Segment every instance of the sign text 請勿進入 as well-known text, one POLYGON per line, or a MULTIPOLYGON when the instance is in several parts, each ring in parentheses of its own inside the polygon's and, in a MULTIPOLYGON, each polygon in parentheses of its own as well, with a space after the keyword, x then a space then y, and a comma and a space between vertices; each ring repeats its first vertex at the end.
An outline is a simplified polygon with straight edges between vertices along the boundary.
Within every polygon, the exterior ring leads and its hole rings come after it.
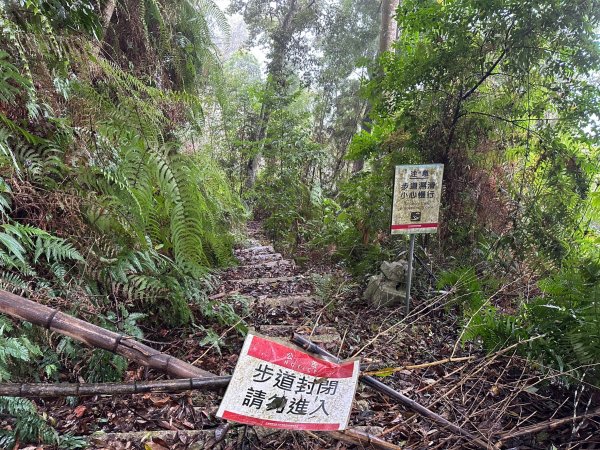
POLYGON ((347 424, 358 378, 359 368, 359 360, 352 360, 335 363, 310 355, 290 345, 256 335, 248 334, 233 375, 217 414, 221 418, 250 425, 301 430, 343 430, 347 424))

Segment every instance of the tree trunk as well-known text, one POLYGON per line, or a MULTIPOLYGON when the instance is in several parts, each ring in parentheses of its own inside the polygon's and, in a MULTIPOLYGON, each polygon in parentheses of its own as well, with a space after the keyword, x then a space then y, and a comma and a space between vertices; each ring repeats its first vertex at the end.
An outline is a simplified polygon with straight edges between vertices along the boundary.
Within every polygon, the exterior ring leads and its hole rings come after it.
POLYGON ((115 0, 108 0, 102 12, 102 23, 103 33, 105 32, 109 25, 113 15, 116 8, 117 1, 115 0))
MULTIPOLYGON (((398 7, 400 0, 382 0, 381 11, 381 18, 380 35, 378 53, 378 57, 382 55, 385 52, 390 50, 392 45, 396 38, 397 32, 397 23, 394 18, 395 12, 398 7)), ((360 128, 365 131, 370 124, 369 112, 371 108, 369 103, 367 107, 362 119, 360 128)), ((352 171, 354 174, 360 172, 364 167, 364 161, 362 158, 353 162, 352 171)))
POLYGON ((381 8, 381 22, 379 46, 379 56, 385 52, 390 50, 392 44, 396 38, 397 30, 397 23, 393 17, 399 4, 399 0, 383 0, 381 8))

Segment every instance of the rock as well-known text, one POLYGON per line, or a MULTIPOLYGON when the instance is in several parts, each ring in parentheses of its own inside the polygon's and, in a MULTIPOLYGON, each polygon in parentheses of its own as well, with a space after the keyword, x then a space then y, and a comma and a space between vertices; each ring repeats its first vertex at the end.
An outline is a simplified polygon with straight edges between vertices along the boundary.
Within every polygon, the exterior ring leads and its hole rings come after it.
POLYGON ((380 268, 385 277, 386 278, 391 281, 400 282, 404 282, 408 268, 408 263, 405 260, 392 262, 385 261, 382 263, 380 268))
POLYGON ((379 274, 371 277, 362 298, 366 300, 372 305, 376 307, 397 305, 404 302, 405 298, 405 290, 397 288, 399 282, 387 280, 383 274, 379 274))
POLYGON ((376 307, 391 306, 404 303, 406 295, 405 289, 397 289, 397 282, 393 281, 385 281, 379 284, 373 296, 369 299, 369 303, 376 307))
POLYGON ((370 277, 369 280, 367 287, 363 295, 363 299, 366 300, 370 300, 373 296, 378 288, 378 286, 382 283, 384 279, 384 275, 378 274, 380 275, 375 275, 370 277))

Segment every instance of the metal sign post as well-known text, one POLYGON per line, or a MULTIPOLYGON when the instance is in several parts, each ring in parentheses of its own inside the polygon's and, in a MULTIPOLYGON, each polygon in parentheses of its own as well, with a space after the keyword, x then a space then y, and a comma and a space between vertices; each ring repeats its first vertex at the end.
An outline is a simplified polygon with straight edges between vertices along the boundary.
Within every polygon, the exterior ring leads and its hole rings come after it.
POLYGON ((439 211, 443 173, 444 166, 440 164, 429 164, 427 165, 408 165, 396 166, 394 184, 391 229, 391 234, 409 234, 410 238, 407 276, 406 281, 406 296, 405 313, 408 314, 410 307, 410 296, 412 280, 415 234, 436 233, 438 229, 439 211))
POLYGON ((406 284, 406 294, 405 307, 406 315, 408 315, 410 308, 410 298, 412 281, 413 261, 415 239, 415 235, 411 233, 410 237, 409 252, 407 273, 406 284))

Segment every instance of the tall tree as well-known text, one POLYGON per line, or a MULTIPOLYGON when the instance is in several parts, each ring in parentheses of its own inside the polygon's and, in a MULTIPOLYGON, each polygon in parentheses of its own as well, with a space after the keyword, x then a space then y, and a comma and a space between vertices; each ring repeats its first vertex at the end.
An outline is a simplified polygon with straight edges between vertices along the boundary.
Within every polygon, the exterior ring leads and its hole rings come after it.
POLYGON ((290 101, 293 88, 290 78, 295 72, 299 72, 306 67, 308 54, 307 35, 316 26, 319 9, 319 2, 312 0, 279 0, 268 2, 260 0, 236 0, 231 3, 230 11, 241 13, 249 27, 251 43, 264 45, 269 48, 267 70, 267 81, 262 99, 260 115, 251 139, 258 144, 253 155, 248 158, 246 173, 246 185, 249 189, 254 185, 263 150, 264 142, 268 135, 269 121, 274 110, 284 108, 290 101))
MULTIPOLYGON (((395 41, 398 29, 395 14, 399 4, 399 0, 382 0, 381 5, 379 40, 379 44, 377 56, 380 57, 386 52, 390 50, 393 43, 395 41)), ((362 115, 362 119, 360 129, 370 131, 370 114, 371 106, 368 101, 365 105, 365 109, 362 115)), ((358 172, 362 170, 364 166, 364 159, 359 158, 354 161, 353 168, 353 172, 358 172)), ((379 76, 380 67, 376 67, 376 76, 379 76)))

